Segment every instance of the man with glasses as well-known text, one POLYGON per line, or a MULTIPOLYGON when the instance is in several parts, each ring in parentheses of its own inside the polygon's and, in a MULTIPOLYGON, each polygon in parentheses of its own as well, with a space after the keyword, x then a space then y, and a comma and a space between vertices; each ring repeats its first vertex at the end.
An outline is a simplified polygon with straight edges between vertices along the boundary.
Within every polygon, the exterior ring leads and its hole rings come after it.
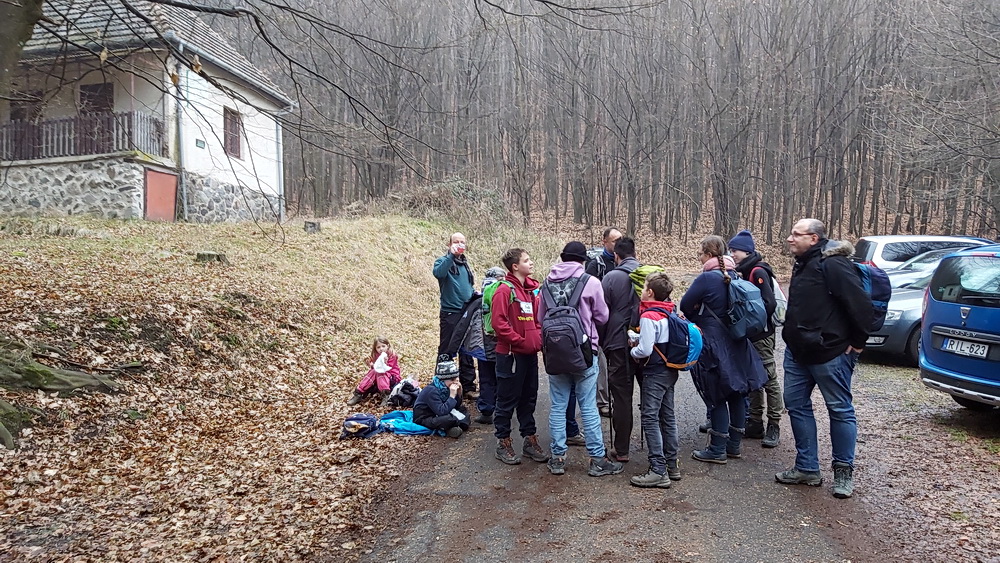
POLYGON ((850 259, 854 249, 847 241, 828 241, 824 224, 819 219, 801 219, 795 224, 787 241, 795 259, 789 289, 786 319, 782 333, 786 346, 784 361, 784 402, 788 411, 797 451, 794 467, 774 475, 779 483, 819 486, 824 482, 819 468, 817 430, 811 396, 816 385, 820 388, 829 413, 834 477, 833 495, 837 498, 850 498, 853 491, 853 471, 857 429, 851 386, 855 363, 866 342, 873 314, 871 302, 850 259))

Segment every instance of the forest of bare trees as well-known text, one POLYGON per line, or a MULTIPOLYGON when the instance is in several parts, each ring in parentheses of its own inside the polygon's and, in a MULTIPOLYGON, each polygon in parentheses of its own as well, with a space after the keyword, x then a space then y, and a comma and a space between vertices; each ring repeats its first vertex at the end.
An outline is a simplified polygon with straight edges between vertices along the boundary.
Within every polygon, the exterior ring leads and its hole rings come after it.
POLYGON ((430 3, 399 0, 246 0, 234 7, 226 2, 190 3, 179 0, 152 0, 190 7, 228 34, 298 102, 298 112, 282 117, 285 127, 286 197, 291 214, 334 215, 355 202, 375 200, 424 185, 469 186, 503 200, 516 216, 530 222, 533 210, 587 225, 617 224, 675 235, 712 231, 725 235, 747 226, 771 242, 800 216, 821 216, 837 235, 909 232, 961 233, 994 237, 1000 235, 1000 129, 994 93, 1000 80, 1000 4, 991 0, 666 0, 633 5, 592 0, 436 0, 430 3))
POLYGON ((347 0, 335 4, 311 3, 303 7, 354 32, 350 35, 325 35, 320 48, 313 27, 286 33, 286 40, 311 46, 316 69, 351 97, 302 75, 295 84, 300 103, 298 139, 287 142, 289 207, 323 216, 359 199, 377 198, 413 185, 456 179, 496 189, 519 215, 535 206, 585 224, 617 223, 675 234, 707 229, 726 234, 747 226, 771 239, 802 215, 824 217, 838 234, 950 231, 996 237, 1000 212, 998 128, 994 94, 1000 74, 1000 14, 991 0, 669 0, 634 7, 575 13, 528 1, 493 4, 472 0, 442 0, 429 3, 347 0))

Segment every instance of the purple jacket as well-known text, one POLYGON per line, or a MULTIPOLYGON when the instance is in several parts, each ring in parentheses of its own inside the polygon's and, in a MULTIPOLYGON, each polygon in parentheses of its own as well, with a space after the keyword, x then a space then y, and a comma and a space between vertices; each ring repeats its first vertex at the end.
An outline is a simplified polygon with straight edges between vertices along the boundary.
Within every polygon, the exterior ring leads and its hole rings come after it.
MULTIPOLYGON (((599 345, 597 326, 606 324, 609 317, 609 311, 605 301, 603 288, 600 280, 595 277, 591 277, 584 289, 580 300, 579 313, 585 329, 595 348, 599 345)), ((584 264, 577 262, 561 262, 554 265, 545 281, 561 282, 570 278, 580 277, 584 272, 584 264)), ((544 299, 539 298, 538 313, 535 318, 544 319, 545 307, 544 299)), ((540 291, 546 291, 544 285, 540 291)))

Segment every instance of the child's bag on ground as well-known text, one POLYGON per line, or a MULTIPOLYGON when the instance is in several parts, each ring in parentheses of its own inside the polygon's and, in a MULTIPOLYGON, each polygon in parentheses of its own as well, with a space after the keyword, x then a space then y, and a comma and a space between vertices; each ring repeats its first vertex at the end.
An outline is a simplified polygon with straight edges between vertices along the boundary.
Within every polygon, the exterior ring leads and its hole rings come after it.
POLYGON ((378 419, 373 415, 365 413, 358 413, 348 416, 343 423, 343 430, 340 439, 351 438, 367 438, 379 433, 381 429, 378 419))
POLYGON ((388 404, 394 406, 402 408, 412 407, 415 402, 420 390, 420 386, 415 379, 409 377, 396 384, 390 393, 388 400, 388 404))

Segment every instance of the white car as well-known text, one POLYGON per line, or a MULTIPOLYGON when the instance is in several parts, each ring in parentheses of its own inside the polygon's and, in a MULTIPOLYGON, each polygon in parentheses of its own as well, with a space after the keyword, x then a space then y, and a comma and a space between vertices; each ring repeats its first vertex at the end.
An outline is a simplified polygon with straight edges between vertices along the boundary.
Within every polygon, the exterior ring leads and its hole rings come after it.
POLYGON ((978 246, 993 242, 986 239, 961 236, 905 235, 884 235, 882 236, 867 236, 859 239, 855 246, 854 260, 859 263, 872 264, 884 270, 889 270, 898 267, 911 258, 928 251, 951 248, 956 249, 978 246))

